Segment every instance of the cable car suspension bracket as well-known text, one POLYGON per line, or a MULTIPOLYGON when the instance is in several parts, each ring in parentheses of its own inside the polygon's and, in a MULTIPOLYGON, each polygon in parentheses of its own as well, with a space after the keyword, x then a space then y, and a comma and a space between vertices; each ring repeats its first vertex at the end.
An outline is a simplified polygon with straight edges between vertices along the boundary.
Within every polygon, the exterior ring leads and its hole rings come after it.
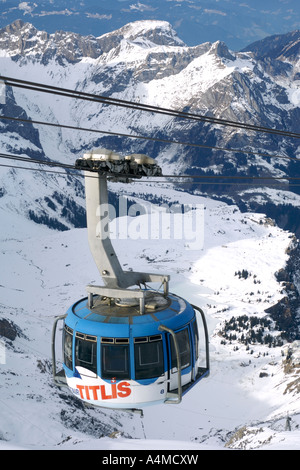
POLYGON ((93 307, 93 293, 112 298, 139 298, 140 310, 141 315, 145 310, 145 304, 146 290, 129 290, 128 288, 135 285, 140 286, 150 282, 160 282, 164 287, 164 296, 168 295, 169 289, 168 285, 170 276, 143 272, 123 271, 110 239, 108 218, 109 212, 107 180, 112 177, 112 181, 127 182, 132 178, 140 178, 144 176, 160 176, 162 173, 161 169, 152 158, 142 154, 134 154, 122 158, 113 151, 100 148, 84 154, 84 158, 77 159, 75 166, 85 172, 86 205, 88 237, 90 249, 99 272, 106 287, 90 285, 87 286, 89 307, 93 307), (96 176, 90 178, 91 173, 96 176))

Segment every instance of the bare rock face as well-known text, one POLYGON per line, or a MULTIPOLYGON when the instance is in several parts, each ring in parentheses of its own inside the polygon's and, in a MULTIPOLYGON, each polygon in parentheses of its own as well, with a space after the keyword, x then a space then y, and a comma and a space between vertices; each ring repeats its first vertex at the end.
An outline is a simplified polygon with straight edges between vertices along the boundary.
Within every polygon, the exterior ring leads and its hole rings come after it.
POLYGON ((286 340, 291 341, 299 340, 299 313, 298 315, 300 293, 299 289, 300 269, 300 245, 299 241, 294 240, 290 248, 288 261, 284 269, 280 269, 276 274, 277 281, 281 283, 283 296, 278 303, 265 310, 276 322, 279 329, 283 332, 283 336, 286 340))
POLYGON ((31 24, 18 20, 0 31, 0 40, 1 48, 5 49, 15 60, 19 60, 23 57, 26 56, 41 62, 41 64, 46 65, 53 59, 57 60, 58 62, 75 63, 79 61, 84 57, 97 58, 102 52, 101 48, 99 45, 96 38, 89 36, 85 37, 75 33, 71 33, 62 31, 58 31, 53 34, 48 34, 47 32, 38 30, 31 24))
POLYGON ((0 319, 0 338, 1 336, 8 339, 12 341, 14 341, 17 336, 19 332, 19 330, 17 326, 12 322, 11 322, 4 318, 0 319))
POLYGON ((257 59, 263 59, 267 57, 273 59, 294 61, 299 59, 300 31, 300 30, 296 30, 286 34, 274 35, 259 41, 254 42, 248 46, 242 51, 252 51, 257 59))

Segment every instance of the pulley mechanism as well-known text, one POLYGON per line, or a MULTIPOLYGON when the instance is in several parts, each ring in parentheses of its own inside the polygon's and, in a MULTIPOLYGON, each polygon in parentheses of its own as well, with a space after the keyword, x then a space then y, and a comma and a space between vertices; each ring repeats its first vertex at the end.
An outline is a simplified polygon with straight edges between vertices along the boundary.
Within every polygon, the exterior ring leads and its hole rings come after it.
POLYGON ((144 176, 162 176, 162 170, 157 164, 155 160, 143 154, 136 154, 128 155, 123 158, 115 152, 107 149, 100 148, 84 154, 84 158, 78 159, 76 160, 75 167, 79 169, 84 170, 99 172, 108 176, 116 181, 128 182, 128 178, 140 178, 144 176))

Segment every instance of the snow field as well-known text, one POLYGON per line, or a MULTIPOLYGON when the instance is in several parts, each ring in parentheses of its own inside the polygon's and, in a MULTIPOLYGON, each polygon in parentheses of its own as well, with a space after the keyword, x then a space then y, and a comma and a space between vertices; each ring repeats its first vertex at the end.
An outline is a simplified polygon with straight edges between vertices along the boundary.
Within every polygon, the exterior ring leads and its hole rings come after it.
MULTIPOLYGON (((179 406, 156 406, 144 409, 144 418, 123 413, 95 410, 84 416, 87 425, 92 416, 102 418, 109 429, 117 429, 121 435, 117 440, 106 437, 100 439, 74 421, 78 411, 70 404, 67 392, 61 393, 52 385, 50 365, 51 353, 50 343, 52 324, 55 316, 63 314, 72 302, 85 295, 85 284, 101 281, 88 248, 86 230, 78 229, 65 232, 55 232, 24 220, 25 237, 19 229, 13 238, 7 238, 13 223, 21 227, 9 213, 1 235, 0 263, 3 268, 1 274, 1 315, 18 325, 24 336, 17 337, 14 342, 6 343, 6 364, 1 365, 1 447, 49 448, 148 449, 174 448, 193 449, 224 448, 234 431, 246 427, 256 428, 256 423, 265 423, 261 431, 243 437, 236 445, 248 448, 268 448, 272 444, 295 448, 299 407, 296 397, 283 394, 287 381, 281 365, 282 360, 280 348, 268 349, 259 344, 251 356, 242 344, 237 352, 231 344, 222 345, 217 330, 224 319, 243 314, 264 315, 263 309, 280 299, 280 287, 273 274, 283 266, 287 258, 285 251, 290 242, 290 234, 266 223, 263 216, 241 213, 233 206, 194 196, 190 198, 183 194, 164 189, 163 197, 192 204, 204 204, 204 244, 200 250, 189 250, 181 240, 114 240, 116 250, 124 267, 152 272, 158 271, 171 274, 170 290, 205 309, 210 335, 211 375, 192 389, 179 406), (288 412, 293 416, 293 432, 284 432, 284 423, 279 430, 272 428, 279 419, 283 422, 288 412), (234 273, 239 269, 246 269, 257 276, 261 283, 253 285, 253 276, 240 280, 234 273), (248 295, 254 287, 259 287, 260 294, 248 295), (260 371, 268 371, 268 377, 259 378, 260 371), (256 302, 260 295, 262 302, 256 302)), ((159 190, 152 188, 152 194, 159 190)))

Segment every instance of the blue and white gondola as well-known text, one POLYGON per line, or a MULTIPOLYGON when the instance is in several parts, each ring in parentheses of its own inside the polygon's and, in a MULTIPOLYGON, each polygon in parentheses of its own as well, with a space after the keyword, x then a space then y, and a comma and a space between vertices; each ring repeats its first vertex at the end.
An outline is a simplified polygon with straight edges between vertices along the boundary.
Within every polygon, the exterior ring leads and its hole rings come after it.
MULTIPOLYGON (((106 178, 101 173, 101 162, 93 157, 83 161, 82 165, 98 173, 100 178, 86 179, 87 218, 90 248, 106 287, 87 286, 88 296, 75 302, 62 317, 57 317, 54 323, 52 339, 53 371, 55 383, 60 386, 65 385, 81 400, 95 406, 120 409, 137 409, 148 405, 164 403, 171 404, 180 403, 183 397, 192 387, 209 374, 209 354, 207 325, 203 311, 182 298, 168 292, 168 276, 144 273, 124 272, 121 268, 109 239, 101 240, 101 236, 95 236, 99 221, 95 216, 96 204, 107 200, 106 178), (63 369, 57 374, 55 343, 57 323, 63 320, 63 369), (128 289, 133 285, 141 285, 151 281, 161 281, 164 286, 164 293, 149 289, 128 289)), ((118 160, 118 168, 123 167, 118 160)), ((135 175, 138 167, 134 166, 135 175)), ((113 165, 112 159, 108 162, 113 165)))

